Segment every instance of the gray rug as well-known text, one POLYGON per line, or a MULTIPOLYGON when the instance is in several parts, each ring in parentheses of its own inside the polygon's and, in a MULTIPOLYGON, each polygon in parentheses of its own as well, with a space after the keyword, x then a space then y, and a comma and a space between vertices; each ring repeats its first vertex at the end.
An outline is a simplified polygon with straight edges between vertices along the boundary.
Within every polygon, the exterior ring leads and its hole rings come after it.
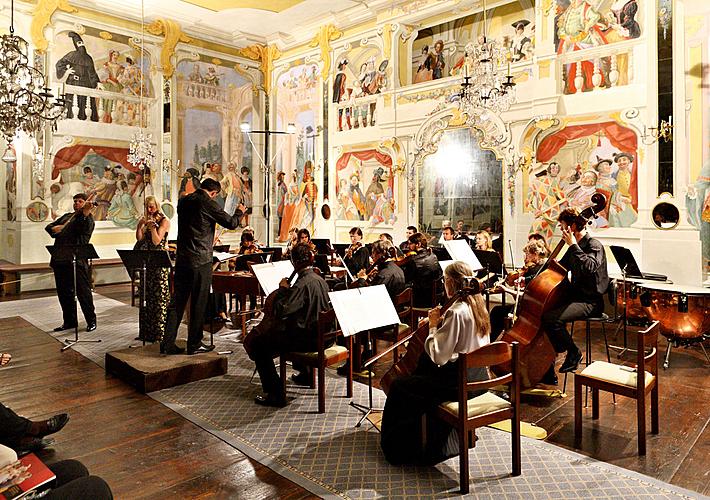
MULTIPOLYGON (((277 410, 254 405, 253 398, 260 390, 257 376, 252 381, 253 365, 229 331, 227 336, 215 335, 218 350, 235 350, 229 357, 229 374, 149 394, 154 398, 232 445, 239 450, 317 495, 359 499, 378 498, 430 498, 456 495, 458 490, 458 459, 451 459, 435 467, 394 467, 386 463, 379 448, 379 433, 366 422, 359 428, 354 427, 360 416, 345 397, 345 380, 330 372, 326 378, 327 412, 321 416, 317 412, 317 395, 315 390, 293 386, 288 386, 289 406, 277 410)), ((706 498, 700 495, 634 472, 592 459, 545 442, 522 438, 522 476, 510 478, 511 465, 510 434, 487 428, 480 430, 476 448, 470 451, 471 498, 680 498, 706 498)), ((80 338, 101 338, 103 342, 79 344, 73 348, 102 366, 105 352, 130 346, 137 333, 137 309, 95 294, 99 329, 89 334, 80 332, 80 338)), ((49 332, 61 320, 57 300, 52 297, 0 303, 0 317, 21 316, 39 328, 49 332)), ((354 402, 367 404, 367 386, 355 383, 354 402)), ((374 407, 381 407, 386 399, 382 391, 374 390, 374 407)), ((56 337, 66 338, 72 335, 51 334, 56 337)))

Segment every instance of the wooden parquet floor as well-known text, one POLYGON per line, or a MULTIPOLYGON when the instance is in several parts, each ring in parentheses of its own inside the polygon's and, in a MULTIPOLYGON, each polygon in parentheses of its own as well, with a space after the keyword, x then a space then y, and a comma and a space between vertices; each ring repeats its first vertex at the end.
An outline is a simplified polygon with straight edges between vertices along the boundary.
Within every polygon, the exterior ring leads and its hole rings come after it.
MULTIPOLYGON (((0 351, 13 353, 13 361, 0 371, 0 401, 23 415, 39 419, 63 412, 71 413, 71 421, 56 437, 55 449, 42 455, 47 462, 75 457, 85 463, 91 472, 105 478, 118 498, 315 498, 309 492, 248 457, 150 398, 139 394, 115 378, 106 375, 100 367, 71 350, 60 353, 60 343, 20 318, 0 319, 0 351)), ((710 484, 707 462, 710 455, 710 405, 710 370, 699 348, 674 350, 670 369, 661 373, 661 435, 648 437, 648 456, 640 458, 636 455, 635 410, 632 401, 620 399, 615 406, 605 394, 601 399, 601 420, 594 422, 585 414, 583 447, 579 452, 710 496, 710 484)), ((549 442, 572 449, 573 417, 572 378, 566 387, 570 397, 564 399, 536 397, 523 399, 523 420, 536 423, 547 430, 549 442)), ((100 286, 96 292, 130 304, 129 285, 100 286)), ((603 339, 593 330, 593 358, 603 360, 603 339)), ((378 381, 391 362, 385 359, 375 369, 378 381)), ((582 336, 575 336, 580 346, 584 340, 582 336)))

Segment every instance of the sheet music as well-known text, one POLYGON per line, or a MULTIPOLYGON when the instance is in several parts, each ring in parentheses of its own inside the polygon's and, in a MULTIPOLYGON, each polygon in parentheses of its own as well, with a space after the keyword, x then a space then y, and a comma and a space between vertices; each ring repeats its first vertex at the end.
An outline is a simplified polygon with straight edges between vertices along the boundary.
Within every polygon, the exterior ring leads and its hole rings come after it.
POLYGON ((236 257, 236 255, 231 253, 225 252, 221 252, 213 251, 213 259, 215 259, 220 262, 222 262, 236 257))
POLYGON ((442 270, 442 272, 445 272, 447 267, 453 263, 455 261, 453 260, 446 260, 442 261, 439 261, 439 264, 442 270))
POLYGON ((289 260, 280 261, 261 264, 253 264, 251 267, 262 289, 266 295, 267 295, 279 288, 279 283, 283 278, 287 278, 293 273, 294 269, 292 264, 289 260))
POLYGON ((478 259, 473 252, 473 251, 465 240, 453 240, 449 241, 444 241, 444 246, 454 261, 462 261, 470 265, 473 271, 477 271, 483 269, 483 267, 478 259))
POLYGON ((399 324, 399 318, 391 299, 384 285, 358 288, 333 292, 329 292, 329 296, 341 329, 344 336, 350 336, 359 332, 385 326, 399 324))

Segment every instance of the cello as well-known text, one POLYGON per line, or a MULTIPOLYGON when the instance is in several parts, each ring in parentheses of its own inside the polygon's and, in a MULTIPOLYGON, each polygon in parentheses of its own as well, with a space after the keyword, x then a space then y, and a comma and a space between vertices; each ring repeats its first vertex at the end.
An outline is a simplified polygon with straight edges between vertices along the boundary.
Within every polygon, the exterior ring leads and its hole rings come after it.
MULTIPOLYGON (((520 343, 519 358, 520 363, 521 385, 525 388, 531 387, 540 381, 558 355, 541 325, 543 314, 560 306, 568 289, 567 270, 555 260, 564 246, 564 240, 561 239, 536 277, 528 283, 518 305, 518 315, 511 329, 503 333, 500 339, 509 343, 516 342, 520 343)), ((578 215, 587 224, 598 213, 606 207, 606 197, 600 193, 595 193, 591 198, 591 204, 578 215)), ((510 370, 510 366, 500 365, 501 374, 510 370)))

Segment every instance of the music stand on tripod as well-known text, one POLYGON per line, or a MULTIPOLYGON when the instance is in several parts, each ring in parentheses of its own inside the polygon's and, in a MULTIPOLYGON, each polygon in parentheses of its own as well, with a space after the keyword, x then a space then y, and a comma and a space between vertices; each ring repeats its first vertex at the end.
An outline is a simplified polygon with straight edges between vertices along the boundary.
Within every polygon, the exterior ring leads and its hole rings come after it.
POLYGON ((101 342, 101 339, 89 340, 79 340, 78 330, 77 291, 77 260, 97 259, 99 257, 92 244, 80 244, 78 245, 64 245, 60 246, 48 245, 46 247, 52 257, 52 261, 57 262, 67 262, 71 261, 72 265, 73 287, 73 295, 74 307, 77 318, 75 325, 75 337, 73 340, 69 339, 64 339, 65 345, 61 350, 62 352, 81 342, 92 342, 94 343, 101 342))
POLYGON ((147 279, 148 271, 154 272, 159 269, 168 268, 172 268, 172 264, 167 251, 153 250, 135 250, 119 249, 117 252, 123 263, 130 277, 134 276, 136 271, 140 271, 141 281, 141 290, 139 304, 139 337, 145 346, 144 324, 140 321, 144 309, 147 305, 147 279))

